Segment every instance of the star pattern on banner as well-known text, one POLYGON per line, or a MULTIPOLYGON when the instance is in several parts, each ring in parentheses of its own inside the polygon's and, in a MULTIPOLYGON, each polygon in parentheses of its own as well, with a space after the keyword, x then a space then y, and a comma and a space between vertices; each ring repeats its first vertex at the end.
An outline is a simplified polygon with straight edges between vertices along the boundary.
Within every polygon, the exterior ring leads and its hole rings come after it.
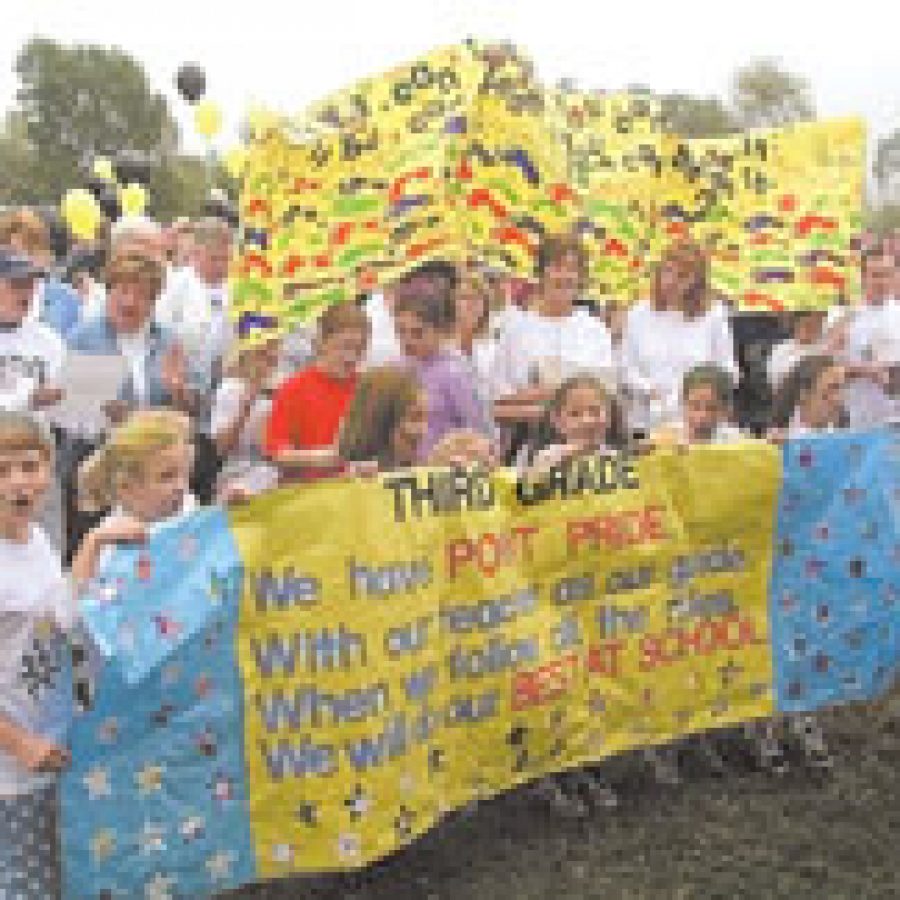
POLYGON ((95 798, 103 796, 107 797, 111 796, 111 789, 109 779, 109 770, 99 767, 90 770, 83 778, 83 783, 91 798, 95 798))
POLYGON ((95 834, 91 840, 91 854, 96 862, 102 862, 111 856, 114 851, 116 844, 115 833, 109 829, 102 829, 95 834))
POLYGON ((206 867, 211 881, 215 882, 224 881, 228 879, 230 875, 232 865, 234 861, 234 854, 227 852, 219 852, 207 860, 206 867))
POLYGON ((871 695, 876 686, 885 684, 895 663, 892 633, 896 627, 895 612, 881 601, 885 592, 898 589, 898 571, 885 554, 885 538, 896 531, 896 520, 887 501, 897 468, 889 463, 891 438, 887 433, 872 433, 862 439, 852 433, 792 442, 785 446, 782 497, 792 501, 780 503, 776 546, 780 548, 772 578, 771 630, 777 706, 788 711, 803 711, 834 703, 871 695))
POLYGON ((157 873, 151 880, 146 883, 144 893, 145 900, 174 900, 174 896, 175 880, 161 873, 157 873))
POLYGON ((351 821, 356 822, 363 818, 370 808, 370 798, 358 783, 354 789, 353 793, 344 800, 344 806, 348 809, 351 821))
POLYGON ((161 825, 148 822, 144 824, 139 840, 141 853, 145 854, 162 852, 166 849, 165 836, 165 828, 161 825))
POLYGON ((118 547, 109 562, 109 581, 120 579, 130 615, 144 602, 151 630, 144 629, 136 619, 126 623, 140 641, 157 632, 151 613, 154 590, 161 594, 156 613, 185 625, 159 662, 142 673, 138 683, 130 682, 117 657, 85 651, 85 668, 92 673, 92 707, 76 718, 69 736, 74 764, 61 783, 62 820, 69 833, 63 840, 65 896, 98 896, 105 889, 114 897, 197 897, 228 889, 253 878, 254 865, 247 814, 237 664, 233 639, 239 595, 225 591, 215 615, 197 632, 191 614, 204 579, 203 569, 218 572, 221 583, 231 583, 239 562, 225 516, 204 509, 193 519, 150 538, 146 547, 152 577, 136 587, 133 552, 118 547), (196 540, 196 552, 189 561, 174 550, 185 533, 196 540))
POLYGON ((148 763, 135 776, 137 784, 141 793, 144 794, 160 790, 162 786, 162 782, 164 770, 162 766, 148 763))

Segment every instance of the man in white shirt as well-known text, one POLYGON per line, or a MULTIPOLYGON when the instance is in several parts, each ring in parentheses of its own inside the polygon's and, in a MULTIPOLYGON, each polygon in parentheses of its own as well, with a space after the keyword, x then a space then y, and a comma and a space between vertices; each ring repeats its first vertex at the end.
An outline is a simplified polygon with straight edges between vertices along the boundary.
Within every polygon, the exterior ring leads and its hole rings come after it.
POLYGON ((232 235, 227 224, 219 220, 207 219, 196 223, 193 228, 193 244, 191 268, 162 294, 156 305, 156 319, 159 324, 172 330, 179 338, 189 354, 204 361, 209 368, 217 368, 226 350, 234 338, 234 331, 229 317, 230 301, 227 282, 232 242, 232 235))
POLYGON ((831 343, 837 348, 837 356, 845 364, 848 381, 844 389, 844 405, 850 427, 856 429, 873 428, 900 417, 900 398, 892 384, 892 373, 900 364, 900 304, 896 296, 897 274, 897 261, 880 247, 863 256, 862 269, 863 304, 848 309, 837 320, 830 332, 831 343))

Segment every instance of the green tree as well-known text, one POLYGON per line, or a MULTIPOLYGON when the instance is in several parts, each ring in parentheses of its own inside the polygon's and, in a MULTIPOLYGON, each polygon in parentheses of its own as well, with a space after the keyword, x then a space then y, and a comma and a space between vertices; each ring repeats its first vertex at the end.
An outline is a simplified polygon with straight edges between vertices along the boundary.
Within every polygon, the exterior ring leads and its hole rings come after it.
POLYGON ((17 59, 16 71, 21 83, 17 97, 27 139, 36 154, 31 169, 31 188, 38 202, 56 204, 66 189, 83 182, 93 160, 98 156, 142 158, 156 164, 175 152, 177 145, 177 130, 163 95, 153 90, 141 65, 117 48, 91 44, 64 45, 45 38, 34 38, 24 46, 17 59))
POLYGON ((865 220, 866 228, 879 235, 883 235, 900 230, 900 204, 886 204, 879 207, 871 207, 866 211, 865 220))
POLYGON ((743 128, 778 127, 792 122, 813 119, 815 115, 815 105, 808 82, 803 78, 786 71, 775 60, 759 59, 744 66, 735 73, 731 88, 732 105, 739 125, 743 128))
POLYGON ((154 172, 148 185, 148 191, 152 214, 162 220, 168 221, 180 216, 189 216, 194 217, 203 215, 211 186, 225 186, 228 176, 220 169, 214 170, 210 185, 208 181, 206 162, 201 158, 179 156, 167 158, 154 172))
POLYGON ((736 132, 738 126, 734 116, 725 106, 719 97, 714 95, 696 96, 683 93, 670 93, 662 97, 662 112, 668 128, 680 136, 695 138, 708 138, 724 136, 736 132))
POLYGON ((32 174, 36 161, 34 147, 28 139, 25 123, 21 113, 12 110, 6 116, 0 132, 0 170, 3 174, 0 180, 0 205, 34 204, 39 200, 31 186, 32 174))

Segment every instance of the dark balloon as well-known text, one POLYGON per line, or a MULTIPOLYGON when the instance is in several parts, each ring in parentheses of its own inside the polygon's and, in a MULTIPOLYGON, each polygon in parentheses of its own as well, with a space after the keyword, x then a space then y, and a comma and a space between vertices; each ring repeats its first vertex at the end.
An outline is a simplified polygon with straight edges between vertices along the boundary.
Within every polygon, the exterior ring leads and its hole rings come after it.
POLYGON ((206 78, 204 70, 198 64, 186 63, 179 68, 176 78, 176 86, 181 96, 191 105, 195 104, 204 96, 206 85, 206 78))
POLYGON ((116 158, 114 165, 117 181, 121 184, 138 183, 147 186, 156 167, 156 161, 148 157, 131 154, 116 158))

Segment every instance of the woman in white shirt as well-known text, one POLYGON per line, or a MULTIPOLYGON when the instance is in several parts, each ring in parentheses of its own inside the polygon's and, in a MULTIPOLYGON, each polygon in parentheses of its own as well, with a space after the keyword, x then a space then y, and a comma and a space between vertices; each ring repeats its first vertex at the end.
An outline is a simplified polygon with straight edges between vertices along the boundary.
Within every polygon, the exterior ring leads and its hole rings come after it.
POLYGON ((603 320, 573 306, 585 279, 587 263, 584 247, 577 238, 569 236, 552 236, 544 239, 538 251, 537 263, 538 289, 530 308, 509 319, 500 337, 493 372, 494 415, 498 424, 511 428, 534 429, 543 417, 546 403, 564 380, 580 374, 594 374, 609 383, 615 381, 610 335, 603 320))
POLYGON ((723 368, 736 382, 738 372, 727 311, 722 303, 711 299, 708 256, 698 244, 686 240, 671 244, 666 250, 657 270, 652 300, 638 303, 628 314, 622 339, 621 362, 626 399, 628 426, 632 433, 646 435, 668 422, 681 420, 681 389, 684 376, 697 365, 713 364, 723 368))

